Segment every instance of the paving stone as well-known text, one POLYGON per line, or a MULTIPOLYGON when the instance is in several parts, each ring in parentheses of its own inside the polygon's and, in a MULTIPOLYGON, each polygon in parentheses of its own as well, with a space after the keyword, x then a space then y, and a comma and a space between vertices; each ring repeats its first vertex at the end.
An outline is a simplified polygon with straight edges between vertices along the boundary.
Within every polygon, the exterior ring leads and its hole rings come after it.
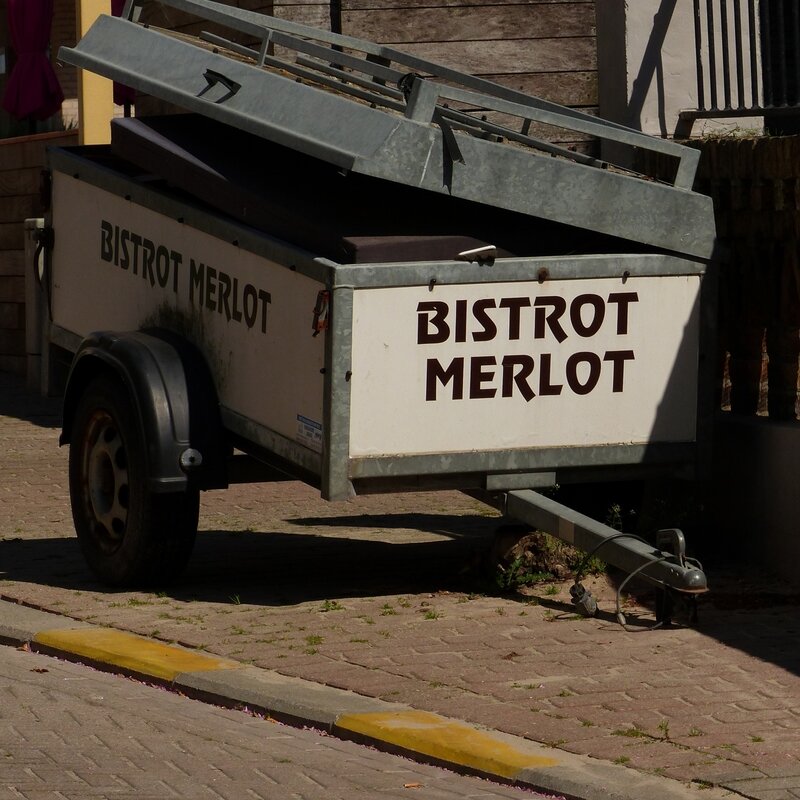
MULTIPOLYGON (((709 568, 712 593, 700 605, 700 627, 626 633, 612 619, 614 587, 599 588, 602 618, 573 621, 569 605, 530 605, 529 598, 489 597, 475 558, 489 545, 494 513, 456 491, 358 497, 345 503, 325 504, 314 490, 300 483, 242 486, 203 494, 198 545, 183 581, 160 592, 113 592, 98 584, 85 569, 73 532, 65 477, 68 451, 57 446, 59 403, 30 397, 15 379, 0 374, 0 595, 71 617, 180 643, 264 668, 441 713, 584 752, 593 749, 609 762, 628 754, 628 741, 612 732, 638 722, 654 734, 662 720, 695 762, 693 778, 714 782, 736 766, 709 757, 712 748, 734 743, 745 770, 800 761, 800 677, 800 646, 796 605, 768 603, 777 590, 794 597, 799 592, 747 567, 748 588, 744 594, 735 568, 709 568), (765 600, 762 608, 725 608, 724 597, 765 600), (381 614, 388 603, 396 614, 381 614), (694 726, 705 735, 687 735, 694 726)), ((800 781, 775 773, 786 780, 781 798, 795 798, 800 781)), ((65 717, 63 731, 77 730, 78 723, 65 717)), ((641 619, 650 623, 650 611, 640 608, 641 619)), ((156 789, 137 787, 155 797, 156 789)))

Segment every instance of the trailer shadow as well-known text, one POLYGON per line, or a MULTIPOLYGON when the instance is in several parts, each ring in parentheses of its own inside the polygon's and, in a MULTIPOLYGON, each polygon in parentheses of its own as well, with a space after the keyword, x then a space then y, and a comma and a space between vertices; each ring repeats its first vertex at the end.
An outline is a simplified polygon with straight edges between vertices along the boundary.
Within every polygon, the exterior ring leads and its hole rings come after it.
MULTIPOLYGON (((208 531, 201 534, 191 563, 184 580, 169 593, 177 599, 197 599, 228 602, 233 593, 250 604, 273 606, 315 600, 442 591, 474 591, 482 579, 481 566, 490 541, 491 529, 482 518, 483 536, 476 532, 464 518, 400 514, 361 517, 362 524, 375 529, 375 533, 360 536, 313 533, 309 531, 294 533, 239 533, 208 531), (440 538, 424 541, 387 541, 386 528, 406 529, 412 524, 408 517, 413 517, 416 530, 438 534, 440 538)), ((334 518, 333 524, 350 527, 353 520, 334 518)))
MULTIPOLYGON (((443 538, 424 541, 391 541, 311 533, 209 530, 199 534, 195 554, 185 574, 174 585, 146 588, 182 602, 216 603, 229 607, 234 603, 277 608, 304 602, 391 595, 412 595, 446 591, 485 593, 493 591, 483 568, 483 557, 491 541, 485 517, 467 518, 467 527, 481 524, 486 535, 461 534, 463 518, 431 515, 430 526, 450 533, 443 538)), ((797 612, 800 593, 750 570, 747 582, 743 581, 741 565, 709 567, 708 572, 713 591, 700 599, 696 646, 702 651, 704 638, 712 639, 751 657, 778 666, 793 675, 800 675, 800 623, 797 612)), ((78 616, 91 612, 92 601, 120 597, 126 606, 132 593, 128 590, 113 590, 94 579, 86 568, 74 537, 26 539, 16 537, 0 540, 0 597, 27 602, 78 616), (71 596, 47 589, 68 590, 71 596)), ((407 527, 410 514, 357 517, 364 527, 407 527)), ((552 625, 576 616, 570 604, 542 596, 537 601, 551 611, 552 625)), ((617 629, 612 603, 603 602, 596 623, 606 629, 617 629)), ((643 633, 655 622, 652 615, 628 614, 627 624, 643 633)), ((670 640, 669 633, 653 632, 652 636, 670 640)), ((332 518, 329 524, 344 523, 342 518, 332 518)), ((520 597, 521 604, 531 598, 520 597)))
MULTIPOLYGON (((315 600, 446 591, 477 591, 484 587, 481 567, 492 529, 482 517, 484 537, 473 531, 463 532, 473 521, 467 518, 430 515, 429 528, 424 527, 426 515, 399 514, 395 521, 387 514, 373 520, 373 528, 408 527, 410 515, 422 529, 441 534, 439 538, 428 537, 421 541, 386 541, 385 533, 357 537, 306 532, 244 531, 209 530, 200 532, 192 558, 185 573, 170 586, 146 586, 145 591, 163 591, 175 600, 230 603, 233 596, 250 605, 279 606, 315 600)), ((0 579, 63 589, 98 592, 111 595, 118 591, 96 581, 86 567, 75 538, 0 539, 0 579)))
POLYGON ((58 428, 61 423, 62 403, 61 398, 45 397, 32 393, 26 386, 25 380, 20 376, 0 372, 0 418, 5 417, 14 418, 44 428, 58 428))

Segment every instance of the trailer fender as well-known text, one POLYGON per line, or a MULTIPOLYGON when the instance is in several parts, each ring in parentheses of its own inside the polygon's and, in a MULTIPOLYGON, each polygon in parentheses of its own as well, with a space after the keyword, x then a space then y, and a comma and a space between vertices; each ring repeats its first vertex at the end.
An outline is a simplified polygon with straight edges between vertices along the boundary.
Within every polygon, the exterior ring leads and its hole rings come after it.
POLYGON ((202 489, 227 488, 227 462, 231 449, 222 426, 215 386, 206 362, 197 349, 184 339, 168 331, 152 329, 138 332, 99 332, 90 334, 81 344, 73 360, 65 391, 62 430, 59 441, 62 445, 70 441, 75 413, 80 398, 90 382, 100 373, 111 373, 119 380, 131 397, 147 448, 148 473, 151 490, 157 492, 183 491, 190 487, 202 489))

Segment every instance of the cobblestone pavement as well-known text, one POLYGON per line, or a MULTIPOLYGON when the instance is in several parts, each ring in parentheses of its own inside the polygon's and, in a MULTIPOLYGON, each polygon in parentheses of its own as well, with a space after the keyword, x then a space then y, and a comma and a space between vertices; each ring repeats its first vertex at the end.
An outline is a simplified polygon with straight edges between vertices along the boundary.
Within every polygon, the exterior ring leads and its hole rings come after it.
POLYGON ((764 800, 800 797, 800 651, 799 590, 748 571, 705 563, 714 591, 701 603, 699 627, 646 631, 646 610, 631 607, 628 618, 642 620, 641 629, 627 633, 613 620, 613 593, 598 583, 603 613, 593 620, 576 619, 569 609, 566 584, 543 589, 535 599, 486 595, 475 566, 492 530, 491 512, 458 492, 358 498, 343 504, 325 504, 310 487, 295 483, 237 487, 204 495, 197 549, 182 583, 155 593, 110 591, 94 582, 84 568, 72 530, 66 487, 66 451, 57 449, 57 404, 28 396, 14 379, 0 375, 0 595, 78 618, 196 647, 284 673, 407 704, 526 737, 570 751, 683 780, 715 784, 764 800))
POLYGON ((363 797, 407 798, 411 794, 444 800, 482 800, 542 797, 535 793, 449 772, 308 730, 296 729, 247 713, 214 707, 115 675, 8 647, 0 647, 0 800, 48 798, 83 800, 90 798, 153 800, 168 798, 227 798, 231 800, 281 798, 323 799, 363 797))

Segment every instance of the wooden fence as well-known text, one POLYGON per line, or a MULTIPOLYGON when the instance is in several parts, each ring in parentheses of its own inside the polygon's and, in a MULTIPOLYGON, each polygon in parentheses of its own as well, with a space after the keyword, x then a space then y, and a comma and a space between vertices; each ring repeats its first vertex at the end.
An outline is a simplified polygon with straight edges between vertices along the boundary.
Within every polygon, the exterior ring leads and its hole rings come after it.
POLYGON ((724 256, 720 279, 720 378, 730 379, 730 409, 748 414, 767 413, 772 419, 795 419, 798 396, 798 358, 800 354, 800 152, 800 136, 710 139, 699 144, 702 154, 697 189, 713 197, 718 233, 724 256))

